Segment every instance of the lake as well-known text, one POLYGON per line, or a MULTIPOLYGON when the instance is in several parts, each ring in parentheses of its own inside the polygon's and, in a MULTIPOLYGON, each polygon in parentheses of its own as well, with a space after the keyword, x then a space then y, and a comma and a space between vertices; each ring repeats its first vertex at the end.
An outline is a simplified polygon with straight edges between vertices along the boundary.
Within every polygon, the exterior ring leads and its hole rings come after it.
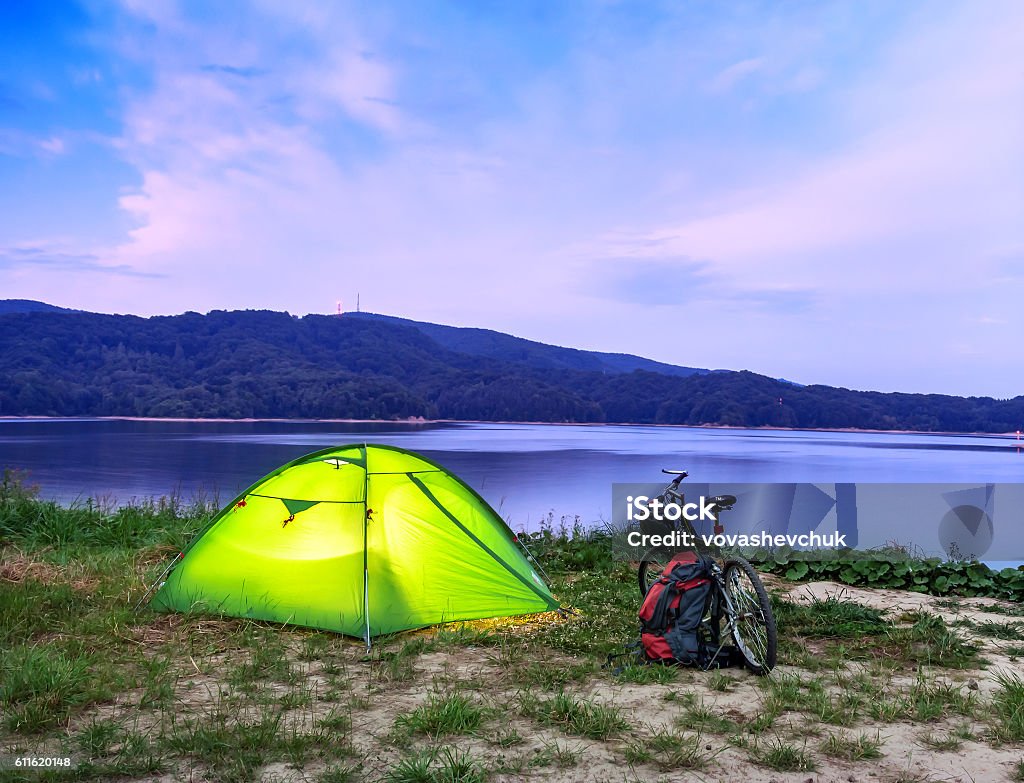
POLYGON ((200 493, 225 503, 273 468, 311 451, 344 443, 379 442, 419 451, 454 471, 484 496, 515 529, 535 529, 544 519, 573 521, 577 516, 586 525, 610 519, 611 483, 661 481, 660 468, 684 468, 699 482, 1019 482, 1024 476, 1024 443, 1009 436, 758 430, 677 427, 462 423, 344 423, 309 421, 167 421, 56 419, 0 419, 0 466, 25 468, 46 498, 69 502, 91 497, 114 503, 175 493, 188 498, 200 493))

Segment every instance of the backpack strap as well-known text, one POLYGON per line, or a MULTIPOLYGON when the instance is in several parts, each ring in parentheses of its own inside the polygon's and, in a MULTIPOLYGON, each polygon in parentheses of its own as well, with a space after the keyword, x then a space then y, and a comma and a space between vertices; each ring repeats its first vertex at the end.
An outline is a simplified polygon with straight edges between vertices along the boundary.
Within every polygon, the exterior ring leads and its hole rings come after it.
MULTIPOLYGON (((650 661, 644 655, 641 641, 638 640, 628 645, 627 644, 624 652, 613 654, 608 654, 605 662, 601 667, 602 670, 609 668, 616 659, 626 656, 632 656, 638 660, 636 662, 642 665, 649 665, 650 661)), ((620 665, 612 669, 612 674, 618 676, 624 670, 625 666, 620 665)))
POLYGON ((650 633, 662 633, 668 626, 670 621, 673 617, 673 610, 670 605, 679 592, 676 581, 670 577, 662 577, 661 581, 664 586, 659 595, 651 616, 650 620, 643 623, 643 631, 650 633))

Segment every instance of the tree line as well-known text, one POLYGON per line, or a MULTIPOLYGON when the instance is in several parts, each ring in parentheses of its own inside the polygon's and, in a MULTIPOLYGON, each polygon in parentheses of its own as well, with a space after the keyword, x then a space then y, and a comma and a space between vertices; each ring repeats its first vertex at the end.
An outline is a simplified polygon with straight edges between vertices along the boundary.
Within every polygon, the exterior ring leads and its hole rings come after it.
POLYGON ((303 418, 399 419, 412 417, 506 421, 641 423, 1002 432, 1020 429, 1024 420, 1024 396, 1006 400, 981 397, 868 392, 818 385, 800 386, 744 371, 675 376, 640 370, 620 373, 538 368, 512 358, 474 356, 445 348, 412 326, 381 320, 309 315, 301 318, 272 311, 218 311, 151 318, 71 312, 8 313, 0 315, 0 415, 303 418))

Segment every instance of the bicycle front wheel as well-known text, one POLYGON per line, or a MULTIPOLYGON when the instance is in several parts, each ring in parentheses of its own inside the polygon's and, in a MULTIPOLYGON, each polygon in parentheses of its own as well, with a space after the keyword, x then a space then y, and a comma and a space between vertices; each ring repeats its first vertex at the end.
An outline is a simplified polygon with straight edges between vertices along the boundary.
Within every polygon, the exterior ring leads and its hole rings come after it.
POLYGON ((769 597, 758 575, 749 562, 742 558, 737 557, 726 561, 723 573, 724 586, 732 608, 732 616, 727 618, 731 625, 732 637, 748 668, 755 674, 761 676, 768 674, 776 664, 777 654, 777 630, 769 597))

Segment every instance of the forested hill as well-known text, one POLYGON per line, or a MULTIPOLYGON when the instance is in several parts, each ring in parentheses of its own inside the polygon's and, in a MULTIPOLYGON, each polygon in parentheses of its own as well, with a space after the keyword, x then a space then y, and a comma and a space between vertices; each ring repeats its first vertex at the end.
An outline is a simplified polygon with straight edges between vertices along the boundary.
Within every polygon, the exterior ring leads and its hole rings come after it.
POLYGON ((633 355, 588 351, 545 344, 486 329, 447 326, 370 313, 347 313, 344 317, 379 320, 413 327, 449 350, 467 354, 523 363, 539 369, 563 369, 618 373, 642 370, 680 377, 708 373, 708 369, 671 365, 633 355))
POLYGON ((0 307, 0 415, 224 417, 424 418, 530 421, 618 422, 1006 432, 1024 425, 1024 396, 1009 400, 851 391, 823 386, 797 386, 748 372, 699 372, 683 376, 638 369, 628 372, 536 365, 533 347, 522 357, 454 350, 451 339, 444 345, 418 327, 395 319, 325 316, 298 317, 271 311, 210 312, 146 318, 65 311, 5 312, 0 307))
POLYGON ((74 312, 76 311, 33 300, 13 299, 7 300, 0 300, 0 314, 13 313, 42 312, 74 312))

